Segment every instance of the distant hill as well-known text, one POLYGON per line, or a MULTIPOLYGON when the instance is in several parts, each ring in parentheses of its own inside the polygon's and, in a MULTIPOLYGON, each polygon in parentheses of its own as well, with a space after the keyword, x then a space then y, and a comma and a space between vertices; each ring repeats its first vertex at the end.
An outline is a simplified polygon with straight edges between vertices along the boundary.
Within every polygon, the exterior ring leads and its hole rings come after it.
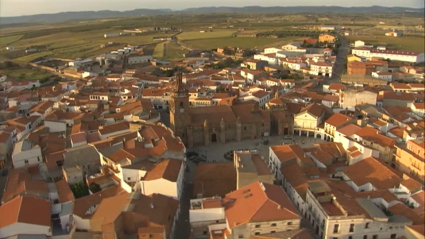
POLYGON ((418 9, 414 8, 396 7, 384 7, 380 6, 360 7, 349 7, 327 6, 306 6, 284 7, 271 7, 248 6, 244 7, 212 7, 190 8, 179 11, 174 11, 170 9, 137 9, 129 11, 111 11, 107 10, 103 11, 91 11, 69 12, 64 12, 52 14, 42 14, 25 16, 11 17, 0 17, 0 25, 30 23, 43 23, 62 22, 76 20, 89 20, 105 18, 128 17, 146 15, 156 15, 176 13, 387 13, 410 12, 424 13, 425 9, 423 8, 418 9))

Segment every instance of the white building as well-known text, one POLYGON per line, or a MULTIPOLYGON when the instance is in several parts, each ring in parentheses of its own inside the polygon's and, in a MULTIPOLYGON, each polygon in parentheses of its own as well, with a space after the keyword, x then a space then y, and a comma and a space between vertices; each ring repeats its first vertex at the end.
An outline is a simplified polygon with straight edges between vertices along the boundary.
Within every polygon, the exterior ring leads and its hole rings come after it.
POLYGON ((378 58, 387 59, 395 61, 401 61, 406 62, 417 63, 424 62, 425 60, 425 54, 423 53, 414 52, 398 50, 383 50, 364 48, 356 48, 352 50, 352 54, 362 57, 364 57, 369 60, 372 58, 378 58))
POLYGON ((371 76, 375 78, 381 79, 387 81, 387 82, 391 82, 392 80, 393 74, 390 72, 372 72, 371 76))
POLYGON ((0 238, 20 238, 14 236, 21 235, 26 235, 30 238, 39 236, 52 237, 51 208, 51 203, 47 200, 32 196, 22 195, 24 196, 19 196, 4 204, 0 208, 0 238))
POLYGON ((365 42, 360 40, 357 40, 356 42, 355 40, 354 47, 358 48, 356 47, 363 47, 365 44, 365 42))
POLYGON ((37 145, 33 145, 32 141, 26 140, 21 140, 16 143, 13 152, 12 156, 12 160, 14 168, 20 168, 33 165, 39 165, 43 163, 43 159, 42 152, 41 148, 37 145))
POLYGON ((108 34, 104 34, 104 38, 115 37, 120 36, 120 34, 118 33, 106 33, 108 34))
POLYGON ((309 73, 313 75, 324 76, 332 77, 332 65, 327 63, 321 62, 317 62, 315 63, 311 63, 310 65, 310 69, 309 73))
POLYGON ((144 55, 142 56, 132 56, 128 57, 128 64, 132 65, 133 64, 138 64, 150 62, 154 59, 153 58, 151 55, 144 55))
POLYGON ((282 49, 280 48, 273 47, 269 48, 265 48, 264 50, 264 54, 271 54, 276 53, 280 51, 282 51, 282 49))
POLYGON ((131 185, 134 184, 134 189, 139 190, 143 194, 148 195, 156 193, 165 195, 176 199, 180 199, 183 188, 183 183, 185 168, 183 161, 176 159, 161 159, 159 163, 146 162, 138 163, 122 167, 123 173, 123 180, 131 185))

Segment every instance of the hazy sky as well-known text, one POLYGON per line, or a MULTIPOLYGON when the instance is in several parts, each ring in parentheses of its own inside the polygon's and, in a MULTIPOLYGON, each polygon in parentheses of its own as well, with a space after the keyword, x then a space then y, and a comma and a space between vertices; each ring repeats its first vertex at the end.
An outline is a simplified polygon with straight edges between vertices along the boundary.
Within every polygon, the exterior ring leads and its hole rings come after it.
POLYGON ((218 6, 250 6, 254 5, 269 6, 321 6, 325 5, 342 6, 368 6, 372 5, 413 7, 416 8, 424 6, 424 0, 341 0, 337 1, 333 0, 298 0, 294 1, 274 0, 249 1, 243 0, 180 0, 0 0, 0 17, 38 14, 43 13, 53 13, 67 11, 87 11, 110 10, 115 10, 120 11, 131 10, 139 8, 167 8, 176 10, 193 7, 218 6))

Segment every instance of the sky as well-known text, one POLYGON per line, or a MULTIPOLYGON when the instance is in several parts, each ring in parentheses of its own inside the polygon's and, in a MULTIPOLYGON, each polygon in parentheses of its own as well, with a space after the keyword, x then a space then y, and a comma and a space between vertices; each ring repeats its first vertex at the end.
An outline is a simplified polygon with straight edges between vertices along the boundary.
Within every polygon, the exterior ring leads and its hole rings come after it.
POLYGON ((389 6, 399 6, 416 8, 420 8, 424 7, 424 0, 341 0, 337 1, 333 0, 299 0, 293 1, 271 0, 252 1, 240 0, 153 0, 63 0, 0 0, 0 17, 13 16, 29 15, 45 13, 54 13, 68 11, 89 11, 110 10, 123 11, 141 8, 157 9, 158 8, 166 8, 174 10, 178 10, 195 7, 226 6, 252 6, 252 5, 267 6, 343 6, 347 7, 352 6, 368 6, 372 5, 389 6))

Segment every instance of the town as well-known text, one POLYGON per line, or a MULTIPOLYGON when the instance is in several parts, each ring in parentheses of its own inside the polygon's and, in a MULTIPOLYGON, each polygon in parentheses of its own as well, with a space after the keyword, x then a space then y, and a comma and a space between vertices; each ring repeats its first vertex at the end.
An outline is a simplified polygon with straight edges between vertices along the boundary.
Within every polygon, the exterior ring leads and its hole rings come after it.
MULTIPOLYGON (((109 50, 92 56, 73 59, 45 56, 37 57, 21 65, 12 60, 1 61, 0 69, 8 72, 23 71, 22 75, 0 74, 0 206, 0 238, 40 238, 65 239, 69 238, 210 239, 362 239, 403 239, 424 238, 425 178, 425 54, 361 40, 348 40, 352 32, 344 27, 321 25, 315 28, 320 32, 283 44, 253 48, 230 45, 209 49, 193 48, 177 37, 185 31, 172 26, 98 34, 106 41, 100 48, 109 50), (160 42, 153 51, 148 44, 115 44, 113 39, 148 32, 161 32, 151 40, 160 42), (187 51, 179 60, 166 59, 167 44, 173 44, 187 51), (31 78, 30 72, 43 73, 43 79, 31 78)), ((403 32, 395 29, 382 34, 388 39, 404 37, 403 32)), ((37 54, 41 49, 29 48, 23 54, 37 54)), ((210 34, 216 28, 211 27, 196 34, 210 34)), ((14 52, 15 46, 8 45, 5 50, 14 52)))

